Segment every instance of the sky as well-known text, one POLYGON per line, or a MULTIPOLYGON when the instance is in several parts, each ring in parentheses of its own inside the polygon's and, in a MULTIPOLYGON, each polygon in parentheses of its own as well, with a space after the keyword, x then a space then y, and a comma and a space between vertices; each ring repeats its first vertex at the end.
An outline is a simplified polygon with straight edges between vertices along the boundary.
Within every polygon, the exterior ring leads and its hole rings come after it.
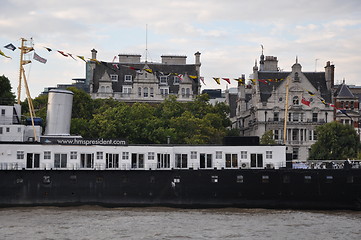
MULTIPOLYGON (((0 56, 0 75, 4 75, 10 79, 13 92, 17 91, 19 72, 19 50, 12 51, 3 47, 10 43, 20 47, 20 38, 31 39, 36 53, 47 60, 46 64, 35 61, 24 66, 32 99, 36 97, 47 87, 52 87, 58 84, 71 84, 73 78, 85 78, 85 63, 79 59, 77 61, 63 56, 55 51, 48 52, 45 47, 91 58, 91 49, 96 49, 98 60, 111 62, 117 54, 141 54, 144 61, 146 54, 148 62, 161 62, 161 55, 187 55, 187 63, 193 64, 195 60, 194 53, 201 52, 201 75, 206 80, 201 89, 224 89, 237 86, 236 80, 229 84, 223 80, 219 86, 211 77, 238 78, 244 73, 248 78, 257 59, 258 62, 263 46, 265 56, 277 56, 279 68, 284 71, 290 71, 297 58, 304 72, 323 71, 327 61, 335 65, 335 83, 345 80, 347 84, 360 85, 361 69, 361 52, 360 48, 361 38, 361 0, 300 0, 296 1, 284 0, 256 0, 250 1, 228 0, 135 0, 131 1, 117 0, 65 0, 59 1, 47 0, 2 0, 0 20, 0 50, 12 58, 10 59, 0 56)), ((23 90, 21 100, 26 96, 23 90)))

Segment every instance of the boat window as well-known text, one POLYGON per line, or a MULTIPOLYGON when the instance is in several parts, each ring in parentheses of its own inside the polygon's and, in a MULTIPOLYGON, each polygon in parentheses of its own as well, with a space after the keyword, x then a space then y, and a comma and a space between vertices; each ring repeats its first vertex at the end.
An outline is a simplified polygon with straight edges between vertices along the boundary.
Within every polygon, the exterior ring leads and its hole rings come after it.
POLYGON ((247 159, 247 151, 241 151, 240 156, 241 159, 247 159))
POLYGON ((129 152, 122 152, 122 160, 129 160, 129 152))
POLYGON ((93 168, 94 164, 94 154, 83 154, 79 155, 81 156, 80 168, 93 168))
POLYGON ((216 151, 216 159, 222 159, 222 151, 216 151))
POLYGON ((102 160, 103 158, 103 152, 97 152, 96 155, 97 156, 96 159, 98 160, 102 160))
POLYGON ((119 168, 119 154, 106 153, 106 168, 119 168))
POLYGON ((218 183, 218 176, 212 176, 211 180, 213 184, 214 183, 218 183))
POLYGON ((132 153, 132 155, 131 164, 132 168, 144 168, 144 154, 142 154, 132 153))
POLYGON ((75 151, 71 151, 70 154, 70 159, 77 159, 77 152, 75 151))
POLYGON ((55 153, 54 156, 54 168, 66 168, 67 166, 67 154, 65 154, 55 153))
POLYGON ((181 178, 179 176, 175 176, 177 177, 174 177, 173 183, 180 183, 181 182, 181 178))
POLYGON ((266 151, 266 158, 268 159, 272 159, 273 155, 272 151, 266 151))
POLYGON ((263 175, 262 178, 262 183, 269 183, 269 176, 267 175, 263 175))
POLYGON ((226 168, 234 168, 238 167, 238 159, 237 154, 225 154, 226 158, 226 168))
POLYGON ((44 151, 44 159, 51 159, 51 151, 44 151))
POLYGON ((210 154, 200 153, 200 168, 211 168, 212 166, 212 154, 210 154))
POLYGON ((26 167, 29 168, 39 168, 40 166, 40 154, 27 153, 26 167))
POLYGON ((304 176, 304 183, 311 183, 312 179, 312 177, 310 176, 304 176))
POLYGON ((237 175, 237 183, 243 183, 244 182, 244 178, 243 175, 237 175))
POLYGON ((158 153, 157 156, 157 168, 170 168, 170 154, 162 154, 158 153))
POLYGON ((175 154, 175 167, 178 168, 187 168, 187 154, 175 154))
POLYGON ((251 167, 263 167, 263 154, 251 154, 251 167))
POLYGON ((155 160, 155 153, 153 152, 148 152, 148 160, 155 160))
POLYGON ((332 183, 333 181, 333 176, 326 176, 325 179, 325 183, 332 183))
POLYGON ((17 151, 17 159, 24 159, 24 151, 17 151))
POLYGON ((191 151, 191 159, 197 159, 197 151, 191 151))

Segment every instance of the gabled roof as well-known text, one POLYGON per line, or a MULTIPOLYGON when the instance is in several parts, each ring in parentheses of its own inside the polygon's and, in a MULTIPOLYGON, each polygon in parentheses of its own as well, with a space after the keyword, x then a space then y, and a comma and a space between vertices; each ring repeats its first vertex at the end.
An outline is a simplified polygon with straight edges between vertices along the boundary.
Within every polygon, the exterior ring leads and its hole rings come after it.
POLYGON ((338 88, 335 93, 335 97, 340 98, 355 98, 354 94, 351 92, 347 85, 343 83, 344 84, 341 84, 338 88))
MULTIPOLYGON (((327 102, 331 102, 331 93, 327 88, 325 76, 325 72, 302 72, 312 85, 315 89, 320 90, 321 96, 327 102)), ((268 100, 268 99, 272 94, 273 88, 277 89, 282 83, 282 81, 275 82, 271 82, 269 80, 267 84, 261 83, 256 83, 259 84, 259 85, 261 101, 264 102, 268 100)), ((289 74, 291 74, 291 72, 271 72, 259 71, 258 74, 258 78, 261 79, 286 79, 289 74)))

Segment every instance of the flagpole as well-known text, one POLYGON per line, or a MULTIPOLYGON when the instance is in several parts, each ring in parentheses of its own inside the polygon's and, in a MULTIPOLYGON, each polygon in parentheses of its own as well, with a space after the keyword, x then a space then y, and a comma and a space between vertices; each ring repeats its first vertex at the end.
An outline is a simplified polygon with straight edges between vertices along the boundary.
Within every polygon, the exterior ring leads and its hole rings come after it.
POLYGON ((287 129, 287 123, 288 109, 288 105, 289 89, 289 77, 287 77, 286 87, 286 91, 285 108, 284 121, 283 138, 284 145, 286 145, 287 129))

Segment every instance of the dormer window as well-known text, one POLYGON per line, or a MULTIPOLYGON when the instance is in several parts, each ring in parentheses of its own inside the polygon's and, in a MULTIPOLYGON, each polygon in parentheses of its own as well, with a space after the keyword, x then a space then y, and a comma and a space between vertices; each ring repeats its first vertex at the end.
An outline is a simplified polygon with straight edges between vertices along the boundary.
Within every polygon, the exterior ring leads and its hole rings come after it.
POLYGON ((112 82, 118 81, 118 75, 114 74, 112 74, 110 75, 111 81, 114 81, 112 82))
POLYGON ((294 76, 294 82, 300 82, 300 80, 298 72, 296 72, 294 76))
POLYGON ((168 77, 166 76, 160 76, 160 84, 165 85, 167 85, 168 81, 168 77))
POLYGON ((124 81, 127 82, 132 82, 132 75, 125 75, 124 77, 124 81))

